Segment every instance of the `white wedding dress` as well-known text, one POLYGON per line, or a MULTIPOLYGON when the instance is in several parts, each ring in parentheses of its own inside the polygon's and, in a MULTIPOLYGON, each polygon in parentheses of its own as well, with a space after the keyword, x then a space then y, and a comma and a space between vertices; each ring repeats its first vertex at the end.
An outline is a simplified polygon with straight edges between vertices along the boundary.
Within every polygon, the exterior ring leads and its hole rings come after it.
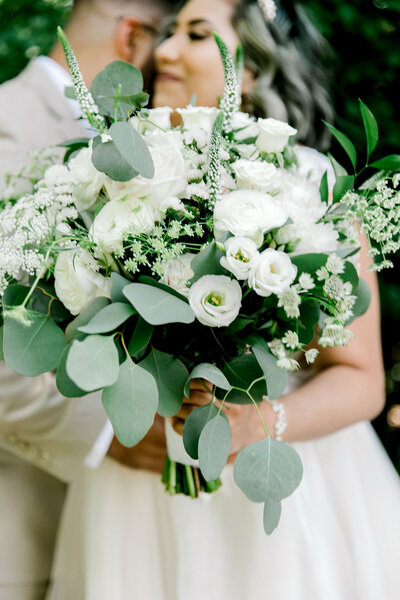
POLYGON ((227 466, 222 474, 223 485, 217 492, 194 499, 180 495, 171 497, 166 493, 158 475, 125 467, 110 459, 105 459, 97 470, 83 468, 79 477, 70 486, 59 534, 51 591, 47 600, 397 600, 400 596, 398 565, 400 557, 400 479, 370 424, 362 422, 318 440, 293 444, 300 455, 304 466, 304 479, 292 496, 284 500, 280 525, 270 537, 263 532, 263 505, 250 502, 233 482, 233 467, 227 466))

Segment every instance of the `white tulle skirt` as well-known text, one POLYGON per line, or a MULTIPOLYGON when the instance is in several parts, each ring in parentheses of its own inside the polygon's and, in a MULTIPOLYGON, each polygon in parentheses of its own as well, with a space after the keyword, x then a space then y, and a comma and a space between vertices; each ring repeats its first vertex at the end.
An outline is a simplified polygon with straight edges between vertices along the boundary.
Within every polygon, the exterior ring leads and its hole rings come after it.
POLYGON ((304 463, 304 478, 298 490, 284 502, 281 521, 276 531, 269 537, 264 534, 262 520, 262 505, 251 503, 234 484, 232 468, 228 466, 223 473, 223 486, 215 493, 195 500, 182 496, 169 497, 165 492, 158 476, 147 472, 131 470, 107 458, 97 470, 83 469, 80 477, 70 486, 60 531, 54 567, 54 581, 48 600, 397 600, 400 596, 398 569, 400 557, 400 480, 369 423, 360 423, 320 440, 294 444, 304 463))

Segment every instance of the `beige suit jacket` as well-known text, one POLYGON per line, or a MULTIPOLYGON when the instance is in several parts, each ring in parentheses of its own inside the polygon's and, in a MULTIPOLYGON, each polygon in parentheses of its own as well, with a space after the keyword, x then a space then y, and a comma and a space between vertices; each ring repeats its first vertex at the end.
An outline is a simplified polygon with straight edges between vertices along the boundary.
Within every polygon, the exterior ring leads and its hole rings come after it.
MULTIPOLYGON (((58 393, 52 374, 45 374, 36 378, 27 378, 14 374, 3 362, 0 366, 0 600, 43 600, 49 576, 56 529, 67 483, 73 478, 105 424, 106 418, 98 393, 79 399, 65 399, 58 393)), ((0 86, 0 180, 6 171, 16 172, 30 150, 84 135, 80 123, 73 118, 65 101, 39 65, 32 62, 18 77, 0 86)))

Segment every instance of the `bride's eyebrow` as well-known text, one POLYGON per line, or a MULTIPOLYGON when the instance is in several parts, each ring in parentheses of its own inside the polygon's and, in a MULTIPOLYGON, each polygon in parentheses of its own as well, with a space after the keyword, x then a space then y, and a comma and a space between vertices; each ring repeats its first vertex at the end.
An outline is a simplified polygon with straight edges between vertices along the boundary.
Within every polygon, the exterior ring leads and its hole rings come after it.
POLYGON ((215 26, 212 22, 207 19, 195 19, 188 22, 188 26, 204 25, 204 24, 210 26, 211 28, 215 28, 215 26))

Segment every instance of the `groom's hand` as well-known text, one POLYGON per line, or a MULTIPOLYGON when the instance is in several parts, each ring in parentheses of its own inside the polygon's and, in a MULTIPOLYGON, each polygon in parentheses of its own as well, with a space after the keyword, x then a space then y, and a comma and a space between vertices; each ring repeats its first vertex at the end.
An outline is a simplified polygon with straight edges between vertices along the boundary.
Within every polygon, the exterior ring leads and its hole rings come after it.
POLYGON ((137 469, 141 469, 158 473, 162 473, 167 453, 164 428, 164 419, 157 414, 154 423, 142 441, 135 446, 128 448, 124 446, 114 437, 108 452, 108 456, 126 466, 137 469))

